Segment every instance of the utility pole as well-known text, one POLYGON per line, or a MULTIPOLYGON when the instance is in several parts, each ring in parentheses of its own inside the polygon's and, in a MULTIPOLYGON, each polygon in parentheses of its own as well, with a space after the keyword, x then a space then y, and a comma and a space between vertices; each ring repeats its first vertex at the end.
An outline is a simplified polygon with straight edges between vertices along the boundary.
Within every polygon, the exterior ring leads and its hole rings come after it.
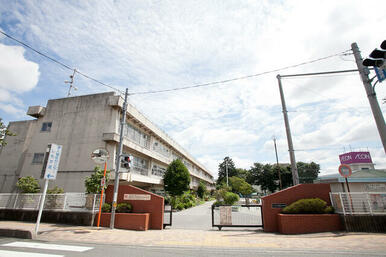
POLYGON ((226 173, 226 182, 228 188, 228 159, 225 159, 225 163, 226 173))
POLYGON ((67 97, 70 97, 72 88, 74 88, 74 90, 77 90, 77 88, 73 85, 75 73, 76 73, 76 69, 75 68, 72 75, 70 75, 70 81, 63 81, 67 84, 70 84, 68 92, 67 97))
POLYGON ((384 118, 381 110, 378 103, 375 91, 371 84, 371 81, 368 76, 370 72, 368 68, 364 66, 362 62, 363 60, 360 53, 358 46, 355 42, 351 44, 352 49, 356 62, 362 81, 365 88, 366 92, 370 105, 376 124, 379 133, 383 146, 385 152, 386 154, 386 127, 384 118))
POLYGON ((280 94, 284 119, 288 144, 290 158, 291 164, 291 168, 293 181, 293 185, 295 185, 299 184, 299 180, 297 167, 295 157, 293 146, 292 139, 289 122, 288 117, 285 100, 281 81, 281 76, 278 74, 277 76, 279 87, 280 94))
POLYGON ((277 168, 278 176, 279 180, 280 190, 282 190, 282 184, 280 170, 277 151, 276 141, 276 137, 274 135, 273 137, 274 145, 276 158, 277 168))
POLYGON ((114 230, 115 214, 117 203, 118 192, 119 184, 119 171, 120 165, 123 146, 123 133, 125 125, 126 119, 127 103, 128 93, 128 89, 126 88, 125 94, 125 98, 123 106, 120 128, 120 139, 119 144, 116 155, 116 165, 115 172, 114 191, 113 198, 111 215, 110 224, 110 228, 114 230))

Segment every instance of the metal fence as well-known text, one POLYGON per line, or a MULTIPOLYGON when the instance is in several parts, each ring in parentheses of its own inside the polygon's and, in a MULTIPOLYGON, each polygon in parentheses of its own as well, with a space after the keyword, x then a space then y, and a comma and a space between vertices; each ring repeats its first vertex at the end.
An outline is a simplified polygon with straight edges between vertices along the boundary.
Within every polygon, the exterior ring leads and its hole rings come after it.
POLYGON ((331 202, 334 208, 336 213, 347 215, 364 215, 368 214, 373 215, 386 215, 386 192, 362 192, 342 193, 330 193, 331 202))
POLYGON ((216 206, 212 205, 212 227, 218 227, 220 231, 224 227, 259 227, 263 228, 263 224, 262 205, 238 205, 228 206, 226 205, 216 206))
MULTIPOLYGON (((95 212, 99 210, 100 196, 99 194, 71 193, 66 193, 62 194, 47 194, 44 205, 44 210, 55 210, 68 211, 91 212, 95 212)), ((42 198, 42 194, 38 193, 34 194, 22 194, 2 193, 0 196, 0 209, 16 209, 37 210, 39 209, 39 205, 42 198)))

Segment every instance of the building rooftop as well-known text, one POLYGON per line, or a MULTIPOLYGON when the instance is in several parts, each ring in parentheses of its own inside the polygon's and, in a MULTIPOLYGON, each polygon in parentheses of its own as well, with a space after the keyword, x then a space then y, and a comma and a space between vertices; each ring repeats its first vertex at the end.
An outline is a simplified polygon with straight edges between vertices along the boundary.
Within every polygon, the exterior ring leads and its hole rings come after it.
MULTIPOLYGON (((350 177, 348 178, 348 182, 358 182, 356 183, 365 182, 386 182, 386 170, 384 169, 371 169, 367 170, 364 170, 354 171, 350 177)), ((336 174, 327 175, 319 177, 313 182, 317 183, 336 183, 345 182, 345 178, 343 177, 338 173, 336 174)))

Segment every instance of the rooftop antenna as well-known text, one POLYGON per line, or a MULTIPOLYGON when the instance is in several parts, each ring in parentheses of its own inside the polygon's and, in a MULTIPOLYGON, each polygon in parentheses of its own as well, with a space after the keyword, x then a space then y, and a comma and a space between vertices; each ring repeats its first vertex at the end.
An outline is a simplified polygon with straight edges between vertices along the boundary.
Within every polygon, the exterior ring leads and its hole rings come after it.
POLYGON ((64 81, 64 83, 69 84, 70 84, 68 92, 67 97, 70 97, 71 93, 71 91, 72 87, 75 91, 78 90, 73 84, 74 80, 73 81, 74 77, 75 73, 76 73, 76 69, 74 69, 73 74, 68 77, 70 77, 70 81, 64 81))

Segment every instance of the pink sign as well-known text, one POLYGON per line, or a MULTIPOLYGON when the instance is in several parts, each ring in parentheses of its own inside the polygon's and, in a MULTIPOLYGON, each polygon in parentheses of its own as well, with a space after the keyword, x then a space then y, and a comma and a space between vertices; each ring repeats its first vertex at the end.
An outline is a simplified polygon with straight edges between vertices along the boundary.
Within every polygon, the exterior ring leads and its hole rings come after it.
POLYGON ((340 163, 343 164, 363 163, 372 163, 372 160, 369 152, 349 152, 351 153, 347 153, 339 155, 340 163))

